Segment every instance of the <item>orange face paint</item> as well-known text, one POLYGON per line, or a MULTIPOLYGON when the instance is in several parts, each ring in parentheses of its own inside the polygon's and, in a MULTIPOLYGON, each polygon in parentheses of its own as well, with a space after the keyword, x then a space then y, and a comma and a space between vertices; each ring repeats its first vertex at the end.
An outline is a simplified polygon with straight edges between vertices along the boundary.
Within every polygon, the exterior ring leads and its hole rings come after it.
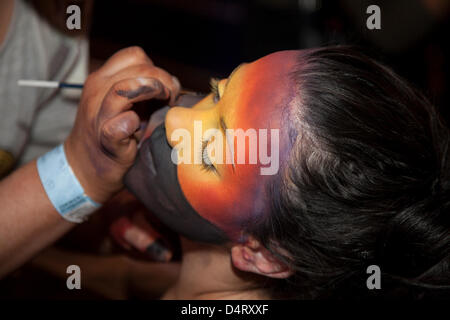
MULTIPOLYGON (((243 65, 227 80, 222 80, 219 84, 220 100, 215 103, 210 95, 191 109, 181 108, 172 108, 168 113, 165 120, 166 134, 169 142, 173 147, 177 141, 171 141, 171 133, 176 129, 181 127, 193 132, 193 121, 202 121, 203 130, 214 127, 218 128, 222 119, 230 129, 256 130, 265 129, 270 133, 272 129, 279 129, 279 158, 281 164, 289 149, 286 129, 288 120, 284 118, 283 111, 295 96, 295 85, 289 74, 294 68, 298 60, 299 51, 282 51, 264 57, 252 63, 243 65)), ((234 157, 235 165, 227 164, 215 164, 216 172, 205 172, 200 164, 177 164, 178 180, 185 197, 198 214, 220 228, 232 239, 238 239, 246 225, 262 217, 267 211, 268 200, 267 187, 273 176, 261 174, 262 163, 250 164, 237 164, 237 147, 235 142, 234 157)), ((268 145, 272 135, 268 134, 268 145)), ((250 157, 246 149, 246 159, 250 157)))

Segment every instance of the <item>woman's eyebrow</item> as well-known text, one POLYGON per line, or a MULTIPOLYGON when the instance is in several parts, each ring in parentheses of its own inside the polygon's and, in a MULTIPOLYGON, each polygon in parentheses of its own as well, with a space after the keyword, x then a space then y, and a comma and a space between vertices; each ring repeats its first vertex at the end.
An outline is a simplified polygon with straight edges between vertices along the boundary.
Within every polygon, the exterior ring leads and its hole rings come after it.
POLYGON ((229 143, 229 141, 227 133, 227 129, 228 129, 224 119, 221 115, 220 120, 220 127, 223 132, 223 133, 225 137, 227 146, 231 153, 232 157, 232 163, 233 174, 235 171, 234 160, 234 156, 233 151, 229 143))
POLYGON ((227 87, 227 86, 231 79, 234 74, 242 67, 248 63, 242 63, 236 67, 231 73, 229 76, 225 85, 225 90, 227 87))

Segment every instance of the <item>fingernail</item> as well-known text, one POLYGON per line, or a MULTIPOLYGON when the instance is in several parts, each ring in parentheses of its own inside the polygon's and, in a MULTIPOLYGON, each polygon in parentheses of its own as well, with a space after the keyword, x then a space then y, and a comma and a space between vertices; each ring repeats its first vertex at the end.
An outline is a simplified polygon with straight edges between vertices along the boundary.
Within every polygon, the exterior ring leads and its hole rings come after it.
POLYGON ((177 77, 173 76, 172 75, 172 80, 178 88, 179 90, 181 87, 181 85, 177 77))
POLYGON ((162 262, 166 262, 170 260, 171 258, 171 253, 166 247, 160 238, 155 241, 146 248, 146 252, 149 253, 154 261, 162 262))

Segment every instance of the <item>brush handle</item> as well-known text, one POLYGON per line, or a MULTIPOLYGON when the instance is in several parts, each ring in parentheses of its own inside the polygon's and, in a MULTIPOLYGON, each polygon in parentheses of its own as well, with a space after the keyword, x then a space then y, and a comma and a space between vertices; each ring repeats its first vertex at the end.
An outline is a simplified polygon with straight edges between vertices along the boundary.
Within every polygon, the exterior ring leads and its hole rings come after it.
POLYGON ((70 88, 79 89, 83 89, 84 85, 83 84, 67 83, 60 83, 59 86, 59 88, 70 88))
POLYGON ((50 88, 67 88, 82 89, 84 84, 68 83, 53 81, 33 80, 18 80, 18 85, 21 86, 31 87, 50 88))

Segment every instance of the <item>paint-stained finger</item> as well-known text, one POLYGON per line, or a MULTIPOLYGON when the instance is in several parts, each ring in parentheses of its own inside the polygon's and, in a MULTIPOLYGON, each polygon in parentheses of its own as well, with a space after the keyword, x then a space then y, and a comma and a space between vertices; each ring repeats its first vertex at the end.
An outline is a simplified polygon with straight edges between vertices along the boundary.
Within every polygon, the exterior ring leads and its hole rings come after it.
POLYGON ((134 103, 141 101, 152 99, 158 99, 163 100, 169 98, 169 90, 163 86, 163 85, 158 79, 152 78, 135 78, 131 79, 126 79, 116 82, 107 93, 103 101, 100 112, 100 121, 111 118, 131 108, 134 103))
POLYGON ((179 94, 180 90, 180 83, 176 77, 171 75, 165 70, 154 66, 150 66, 147 64, 142 64, 140 65, 134 65, 128 68, 122 70, 114 75, 113 79, 117 79, 118 80, 128 78, 132 75, 134 77, 149 78, 153 78, 158 80, 169 92, 170 97, 167 98, 169 105, 174 105, 176 99, 179 94))
POLYGON ((134 111, 130 110, 120 114, 113 118, 109 119, 102 125, 100 133, 100 140, 101 148, 108 156, 125 164, 132 162, 137 152, 137 142, 133 136, 135 132, 139 130, 140 126, 140 120, 137 114, 134 111))

